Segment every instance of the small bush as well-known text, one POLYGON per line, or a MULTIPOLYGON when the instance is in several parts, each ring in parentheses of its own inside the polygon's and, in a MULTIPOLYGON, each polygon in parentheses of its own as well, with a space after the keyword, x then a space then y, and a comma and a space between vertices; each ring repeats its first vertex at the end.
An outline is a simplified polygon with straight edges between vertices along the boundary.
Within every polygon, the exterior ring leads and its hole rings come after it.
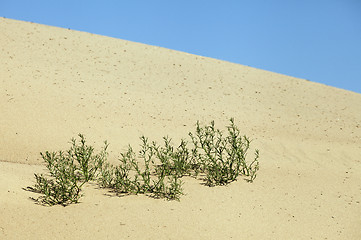
POLYGON ((182 195, 181 183, 178 176, 168 177, 167 171, 165 168, 161 169, 160 167, 156 168, 154 159, 155 153, 154 147, 148 143, 148 139, 143 136, 141 138, 142 144, 139 153, 140 163, 137 159, 137 157, 131 146, 129 146, 127 152, 121 154, 118 166, 114 166, 106 165, 102 168, 99 180, 98 181, 102 187, 113 189, 116 193, 135 194, 150 194, 155 197, 179 200, 179 195, 182 195), (141 162, 144 164, 141 166, 141 162))
POLYGON ((193 155, 198 161, 200 167, 200 171, 206 174, 206 184, 210 186, 217 185, 224 185, 236 180, 238 176, 242 174, 249 177, 248 181, 251 182, 255 179, 259 166, 258 158, 259 154, 258 150, 255 151, 255 159, 249 164, 247 164, 246 158, 251 142, 246 136, 241 136, 239 129, 235 126, 233 117, 230 121, 230 126, 227 127, 228 135, 224 136, 222 131, 214 128, 214 121, 212 121, 210 125, 201 127, 198 121, 195 134, 189 133, 193 143, 194 147, 192 151, 193 155))
POLYGON ((79 146, 74 138, 71 141, 72 146, 68 152, 69 159, 76 160, 78 169, 81 173, 84 181, 87 182, 96 178, 98 173, 98 169, 102 166, 107 157, 107 152, 108 144, 105 140, 105 146, 99 154, 94 154, 94 149, 92 146, 86 145, 85 137, 81 134, 79 134, 80 140, 79 146))
POLYGON ((154 153, 156 157, 160 162, 160 165, 157 165, 156 170, 157 172, 164 171, 166 175, 177 175, 177 177, 182 177, 186 175, 192 175, 192 171, 196 163, 192 162, 192 158, 191 153, 187 147, 187 142, 182 139, 180 145, 175 150, 170 141, 172 140, 167 137, 164 137, 164 147, 160 146, 155 142, 153 142, 151 148, 154 153))
POLYGON ((59 204, 64 206, 73 203, 77 203, 80 197, 81 188, 84 183, 94 179, 98 170, 106 160, 108 144, 105 141, 105 146, 99 154, 94 155, 94 151, 93 147, 87 145, 83 135, 79 134, 80 140, 79 146, 74 138, 71 141, 72 147, 65 154, 63 151, 55 152, 50 152, 40 153, 42 158, 45 162, 50 175, 49 179, 43 175, 35 174, 36 183, 34 187, 27 187, 30 190, 44 195, 35 200, 48 205, 54 205, 59 204))
POLYGON ((78 201, 81 196, 80 192, 83 183, 79 181, 81 177, 77 173, 75 167, 60 151, 59 154, 46 152, 46 155, 41 155, 47 158, 48 161, 52 161, 52 163, 48 165, 52 178, 48 179, 42 175, 35 174, 36 183, 34 189, 33 187, 34 192, 42 193, 43 195, 36 200, 48 205, 53 205, 58 204, 65 205, 78 202, 78 201))

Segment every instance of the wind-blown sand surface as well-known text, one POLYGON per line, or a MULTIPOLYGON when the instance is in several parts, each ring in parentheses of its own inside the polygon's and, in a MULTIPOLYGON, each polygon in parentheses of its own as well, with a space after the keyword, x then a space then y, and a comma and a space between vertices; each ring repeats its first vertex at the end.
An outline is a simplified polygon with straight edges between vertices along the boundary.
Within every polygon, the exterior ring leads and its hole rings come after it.
POLYGON ((361 95, 356 93, 245 66, 147 45, 71 30, 0 18, 0 239, 361 239, 361 95), (101 147, 104 140, 110 141, 110 161, 116 162, 120 152, 125 150, 128 144, 137 147, 143 134, 154 140, 160 141, 167 134, 177 143, 180 138, 187 138, 187 132, 194 131, 196 120, 207 125, 212 119, 220 129, 228 124, 232 116, 242 132, 253 139, 252 147, 260 150, 260 170, 254 183, 248 183, 241 178, 228 186, 211 188, 202 185, 200 180, 184 178, 184 194, 180 202, 155 199, 142 195, 137 196, 115 197, 93 184, 86 185, 81 203, 68 206, 43 207, 28 199, 37 195, 21 189, 34 184, 34 173, 45 171, 39 152, 66 150, 70 139, 83 132, 90 144, 101 147))

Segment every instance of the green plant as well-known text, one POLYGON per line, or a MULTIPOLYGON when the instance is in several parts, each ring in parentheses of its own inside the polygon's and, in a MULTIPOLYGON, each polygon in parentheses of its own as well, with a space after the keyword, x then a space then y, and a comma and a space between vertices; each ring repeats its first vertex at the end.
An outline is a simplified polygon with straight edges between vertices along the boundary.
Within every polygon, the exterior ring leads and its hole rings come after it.
POLYGON ((201 127, 198 121, 195 134, 189 133, 193 143, 194 147, 192 151, 193 155, 198 161, 200 165, 200 171, 206 174, 206 184, 210 186, 219 185, 224 185, 229 183, 235 181, 240 174, 251 177, 247 180, 251 182, 255 179, 259 166, 258 158, 260 152, 256 150, 255 159, 249 164, 247 164, 246 158, 251 142, 246 136, 241 136, 239 129, 235 126, 233 117, 230 120, 231 124, 227 127, 228 135, 224 136, 222 131, 215 128, 213 120, 210 125, 201 127))
POLYGON ((103 164, 100 169, 100 175, 97 180, 99 185, 102 187, 107 188, 108 188, 114 185, 114 166, 113 166, 106 162, 106 163, 103 164))
POLYGON ((102 166, 104 162, 107 157, 107 153, 106 151, 109 145, 105 140, 105 146, 99 154, 94 154, 94 149, 92 146, 86 145, 85 137, 81 134, 79 134, 80 140, 80 144, 78 145, 75 139, 71 139, 72 146, 68 152, 68 158, 76 160, 78 168, 82 174, 85 182, 95 179, 98 172, 98 169, 102 166))
POLYGON ((179 200, 179 197, 182 193, 181 183, 177 176, 172 178, 167 176, 166 168, 156 168, 154 159, 155 153, 154 145, 150 145, 147 138, 143 136, 140 138, 142 142, 141 149, 139 152, 139 158, 143 164, 138 163, 137 157, 131 146, 129 146, 127 151, 121 154, 119 161, 119 165, 115 166, 106 165, 102 168, 99 180, 102 187, 106 187, 112 189, 117 193, 134 194, 150 194, 158 198, 166 198, 170 200, 174 199, 179 200))
POLYGON ((183 195, 182 188, 183 182, 181 181, 177 175, 174 175, 169 178, 170 186, 166 188, 165 192, 166 194, 166 198, 168 198, 170 200, 180 200, 180 195, 183 195))
POLYGON ((136 155, 130 145, 126 153, 121 153, 120 164, 115 167, 114 174, 115 174, 114 179, 114 184, 110 187, 118 192, 123 193, 134 193, 132 194, 146 193, 149 188, 150 182, 149 163, 146 162, 145 170, 143 172, 141 169, 138 162, 136 160, 136 155))
POLYGON ((80 192, 81 188, 84 183, 79 181, 80 177, 71 159, 67 158, 61 151, 58 153, 51 153, 47 152, 41 155, 46 162, 47 160, 47 167, 51 174, 51 178, 49 179, 45 177, 41 174, 35 174, 36 183, 34 188, 29 188, 36 192, 44 194, 38 198, 37 201, 45 204, 52 205, 58 204, 65 205, 78 202, 78 201, 81 196, 80 192))
POLYGON ((105 146, 100 154, 94 155, 94 151, 93 147, 86 145, 84 135, 78 134, 81 140, 79 146, 74 138, 71 141, 72 147, 66 152, 61 151, 57 152, 50 152, 40 153, 42 158, 45 162, 50 175, 49 179, 43 175, 35 174, 36 183, 34 187, 27 187, 30 190, 44 195, 35 200, 44 204, 51 205, 60 204, 65 206, 71 203, 77 203, 80 197, 81 188, 84 183, 94 179, 98 169, 101 168, 106 159, 107 155, 106 151, 108 146, 107 142, 105 142, 105 146))
POLYGON ((176 149, 172 146, 170 138, 164 136, 164 147, 160 146, 155 142, 153 142, 151 148, 154 153, 156 157, 161 163, 155 167, 157 172, 162 171, 167 175, 175 175, 178 177, 182 177, 185 175, 192 175, 192 171, 194 168, 195 163, 191 162, 191 154, 187 146, 187 142, 182 139, 180 145, 176 149))

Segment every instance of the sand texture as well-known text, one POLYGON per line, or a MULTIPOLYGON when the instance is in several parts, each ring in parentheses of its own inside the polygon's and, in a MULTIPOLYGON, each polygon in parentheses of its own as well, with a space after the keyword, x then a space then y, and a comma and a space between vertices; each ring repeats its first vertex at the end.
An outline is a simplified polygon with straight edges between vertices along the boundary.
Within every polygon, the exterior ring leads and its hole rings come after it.
POLYGON ((76 31, 8 19, 0 18, 0 239, 361 239, 361 94, 335 88, 313 82, 223 61, 152 46, 76 31), (216 127, 223 128, 232 116, 242 132, 253 139, 252 147, 260 150, 260 170, 254 183, 248 183, 241 178, 228 186, 211 188, 202 185, 200 180, 184 178, 184 194, 180 202, 155 199, 143 195, 116 197, 92 184, 86 185, 80 203, 68 206, 43 207, 28 199, 37 195, 22 189, 35 183, 33 173, 45 171, 39 152, 69 149, 69 140, 80 132, 98 149, 106 139, 109 143, 110 161, 116 162, 119 155, 130 144, 137 148, 141 134, 158 141, 167 134, 176 142, 194 130, 196 121, 206 124, 215 119, 216 127))

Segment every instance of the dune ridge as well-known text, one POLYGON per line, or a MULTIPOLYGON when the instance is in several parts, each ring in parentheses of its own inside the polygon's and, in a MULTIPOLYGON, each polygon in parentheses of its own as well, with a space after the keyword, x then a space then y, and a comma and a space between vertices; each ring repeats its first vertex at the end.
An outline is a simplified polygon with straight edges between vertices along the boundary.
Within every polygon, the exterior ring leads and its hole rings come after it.
POLYGON ((148 45, 82 32, 4 18, 0 18, 0 202, 0 239, 48 239, 54 236, 58 239, 108 238, 117 240, 119 236, 132 239, 264 239, 361 239, 361 185, 361 94, 246 66, 148 45), (116 162, 118 154, 129 144, 137 147, 141 134, 159 141, 167 134, 176 142, 194 128, 197 120, 207 124, 214 119, 218 127, 223 128, 232 116, 242 132, 253 139, 253 147, 260 149, 260 171, 253 185, 240 180, 226 187, 206 188, 193 179, 185 179, 185 194, 179 203, 152 199, 145 196, 112 197, 104 190, 98 190, 91 184, 86 188, 82 203, 73 206, 48 208, 36 205, 27 198, 32 194, 21 189, 33 183, 33 172, 44 171, 39 151, 67 149, 70 138, 82 133, 98 148, 105 139, 110 143, 110 161, 116 162))

